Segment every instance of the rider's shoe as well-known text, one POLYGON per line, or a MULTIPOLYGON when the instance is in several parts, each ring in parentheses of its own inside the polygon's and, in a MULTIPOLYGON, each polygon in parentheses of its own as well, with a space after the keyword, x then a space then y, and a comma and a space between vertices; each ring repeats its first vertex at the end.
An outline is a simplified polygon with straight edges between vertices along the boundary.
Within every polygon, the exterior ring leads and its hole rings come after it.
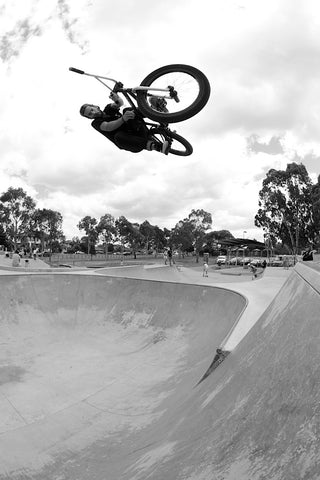
POLYGON ((164 98, 156 96, 153 96, 149 99, 151 107, 155 110, 162 113, 167 113, 168 111, 167 107, 166 109, 167 104, 166 100, 164 98))
POLYGON ((170 147, 169 143, 168 141, 164 141, 163 143, 156 141, 149 140, 148 144, 147 145, 147 150, 152 150, 160 152, 166 155, 168 155, 170 147))
POLYGON ((170 147, 170 146, 169 142, 165 140, 162 145, 161 152, 166 155, 168 155, 170 147))

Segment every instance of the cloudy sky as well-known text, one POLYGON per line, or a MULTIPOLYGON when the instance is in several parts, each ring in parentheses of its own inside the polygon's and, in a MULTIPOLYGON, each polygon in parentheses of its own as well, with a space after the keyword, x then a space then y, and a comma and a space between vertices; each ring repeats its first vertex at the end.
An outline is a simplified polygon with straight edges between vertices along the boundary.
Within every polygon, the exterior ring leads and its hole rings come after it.
POLYGON ((37 201, 37 207, 58 210, 64 217, 63 228, 67 238, 81 235, 76 225, 83 216, 89 215, 98 219, 104 214, 123 215, 133 222, 147 221, 170 229, 194 209, 203 208, 213 215, 213 230, 228 229, 234 236, 261 239, 263 232, 254 227, 254 217, 258 207, 258 195, 263 179, 270 168, 285 168, 287 163, 295 161, 304 163, 314 181, 320 173, 320 6, 317 0, 160 0, 121 0, 0 0, 0 114, 2 127, 0 133, 0 194, 11 187, 21 187, 37 201), (78 116, 81 103, 107 104, 109 91, 93 79, 68 72, 68 66, 74 66, 92 73, 110 76, 134 87, 149 73, 159 67, 171 63, 183 63, 195 66, 206 74, 212 86, 212 94, 207 105, 197 116, 174 126, 178 133, 188 139, 194 148, 194 154, 186 158, 144 151, 138 154, 121 151, 91 128, 89 120, 78 116))

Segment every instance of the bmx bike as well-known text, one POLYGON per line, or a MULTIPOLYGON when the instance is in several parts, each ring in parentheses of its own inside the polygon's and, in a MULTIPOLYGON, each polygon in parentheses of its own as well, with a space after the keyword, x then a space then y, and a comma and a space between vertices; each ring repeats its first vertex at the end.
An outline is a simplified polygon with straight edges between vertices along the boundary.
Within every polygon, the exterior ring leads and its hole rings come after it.
POLYGON ((108 77, 87 73, 77 68, 69 67, 70 71, 95 78, 112 92, 123 95, 137 116, 143 119, 149 130, 150 134, 155 141, 162 144, 165 140, 169 142, 169 153, 180 156, 187 156, 193 153, 193 147, 186 139, 169 128, 167 124, 181 122, 194 116, 204 108, 210 96, 210 85, 206 76, 199 70, 192 66, 181 64, 172 64, 160 68, 152 72, 144 78, 138 87, 124 87, 123 83, 108 77), (112 82, 113 86, 109 86, 105 81, 112 82))

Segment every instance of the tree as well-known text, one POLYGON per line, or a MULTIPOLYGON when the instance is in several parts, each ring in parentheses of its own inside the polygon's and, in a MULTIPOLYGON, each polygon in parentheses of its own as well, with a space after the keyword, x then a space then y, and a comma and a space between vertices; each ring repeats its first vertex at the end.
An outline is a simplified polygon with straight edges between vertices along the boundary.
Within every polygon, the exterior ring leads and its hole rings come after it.
POLYGON ((144 237, 139 230, 139 228, 127 220, 124 216, 120 216, 115 222, 117 231, 121 244, 122 252, 125 245, 129 245, 132 250, 134 254, 141 245, 144 239, 144 237))
POLYGON ((230 239, 235 238, 229 230, 220 230, 218 231, 213 231, 208 234, 207 235, 207 240, 211 239, 212 241, 213 239, 218 241, 219 240, 230 239))
POLYGON ((320 176, 319 174, 316 184, 312 186, 311 193, 312 207, 313 211, 314 231, 314 239, 317 244, 319 244, 320 242, 320 176))
POLYGON ((179 250, 186 252, 190 252, 194 250, 193 243, 193 237, 192 226, 188 219, 185 219, 178 222, 172 230, 171 233, 169 242, 173 245, 179 250))
POLYGON ((67 253, 74 253, 81 250, 81 239, 80 241, 79 237, 74 237, 69 241, 68 242, 68 246, 67 253))
POLYGON ((36 209, 32 216, 32 225, 30 229, 30 233, 34 236, 40 239, 42 252, 45 248, 45 244, 49 244, 50 252, 52 252, 55 245, 55 251, 58 248, 57 243, 63 239, 62 225, 63 219, 62 215, 58 212, 53 210, 43 208, 45 209, 36 209))
POLYGON ((199 256, 199 250, 203 247, 205 240, 206 232, 211 228, 212 224, 212 218, 211 214, 202 209, 198 210, 192 210, 188 217, 192 225, 193 229, 193 243, 196 255, 197 261, 199 256))
POLYGON ((164 227, 163 231, 164 243, 165 246, 169 244, 171 240, 172 230, 170 230, 165 227, 164 227))
POLYGON ((313 208, 311 195, 312 187, 312 183, 305 166, 301 164, 292 163, 287 165, 286 171, 272 169, 268 172, 266 177, 263 181, 263 186, 259 193, 259 209, 255 217, 255 225, 263 228, 266 234, 275 241, 279 240, 290 246, 293 253, 297 253, 299 247, 304 246, 311 241, 314 234, 313 208))
POLYGON ((197 263, 199 258, 199 250, 201 250, 204 244, 207 230, 211 228, 212 222, 212 218, 211 214, 202 209, 195 210, 193 209, 187 218, 177 223, 172 232, 171 238, 171 242, 181 249, 181 250, 188 251, 194 250, 196 254, 197 263))
POLYGON ((108 249, 108 245, 116 234, 115 220, 113 216, 110 214, 106 213, 105 215, 101 216, 100 220, 97 226, 97 232, 101 235, 102 235, 104 242, 105 254, 107 254, 108 249))
POLYGON ((79 230, 83 230, 86 232, 87 238, 87 251, 88 255, 92 251, 91 246, 95 246, 96 243, 99 235, 99 233, 96 227, 98 222, 95 218, 88 216, 83 217, 77 226, 79 230))
POLYGON ((9 247, 9 242, 7 236, 3 227, 1 223, 0 224, 0 245, 1 245, 6 249, 10 248, 9 247))
POLYGON ((204 248, 208 251, 212 253, 216 252, 220 249, 219 248, 218 246, 220 241, 227 239, 233 239, 234 237, 229 230, 220 230, 218 231, 212 231, 206 234, 205 239, 206 245, 205 243, 204 248))
MULTIPOLYGON (((139 232, 143 235, 146 249, 148 252, 152 248, 157 252, 165 247, 166 243, 166 239, 165 232, 161 228, 156 225, 151 225, 146 219, 139 227, 139 232)), ((168 229, 168 236, 170 236, 170 232, 168 229)))
POLYGON ((154 246, 157 252, 163 249, 166 245, 166 240, 165 231, 156 225, 155 227, 154 225, 154 238, 153 236, 154 246))
POLYGON ((145 242, 145 247, 148 253, 149 250, 150 244, 154 238, 155 234, 155 227, 154 227, 146 220, 139 226, 139 230, 142 235, 143 235, 145 242))
POLYGON ((36 204, 34 200, 21 188, 16 188, 10 187, 7 191, 0 196, 0 217, 6 233, 13 243, 15 250, 18 243, 26 234, 30 229, 30 223, 36 204))

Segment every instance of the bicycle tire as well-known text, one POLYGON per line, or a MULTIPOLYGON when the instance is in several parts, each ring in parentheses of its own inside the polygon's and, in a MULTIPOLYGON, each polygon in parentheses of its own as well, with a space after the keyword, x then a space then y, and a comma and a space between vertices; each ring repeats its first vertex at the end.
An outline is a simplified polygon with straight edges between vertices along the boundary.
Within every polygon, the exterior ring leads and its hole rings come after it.
POLYGON ((181 144, 184 148, 184 150, 179 150, 170 147, 169 152, 171 154, 173 154, 179 156, 188 156, 192 154, 193 152, 193 148, 192 146, 185 138, 174 132, 171 132, 171 138, 172 138, 177 142, 181 144))
POLYGON ((155 137, 160 136, 161 138, 158 142, 162 143, 164 139, 173 140, 173 145, 169 149, 168 153, 179 156, 190 156, 193 152, 193 148, 191 144, 183 137, 175 132, 169 131, 164 132, 162 128, 156 129, 152 129, 152 135, 155 137), (182 147, 184 148, 180 148, 180 144, 182 147))
MULTIPOLYGON (((148 96, 146 91, 137 91, 137 98, 138 108, 144 116, 158 122, 166 124, 180 122, 192 117, 202 110, 208 101, 210 96, 211 87, 207 78, 201 71, 194 67, 182 64, 174 64, 170 65, 164 66, 152 72, 141 82, 140 86, 147 86, 152 87, 152 84, 161 77, 167 74, 183 73, 193 78, 198 86, 198 94, 191 104, 181 110, 174 112, 159 112, 153 109, 148 102, 148 96)), ((165 84, 163 88, 168 87, 165 84)))

